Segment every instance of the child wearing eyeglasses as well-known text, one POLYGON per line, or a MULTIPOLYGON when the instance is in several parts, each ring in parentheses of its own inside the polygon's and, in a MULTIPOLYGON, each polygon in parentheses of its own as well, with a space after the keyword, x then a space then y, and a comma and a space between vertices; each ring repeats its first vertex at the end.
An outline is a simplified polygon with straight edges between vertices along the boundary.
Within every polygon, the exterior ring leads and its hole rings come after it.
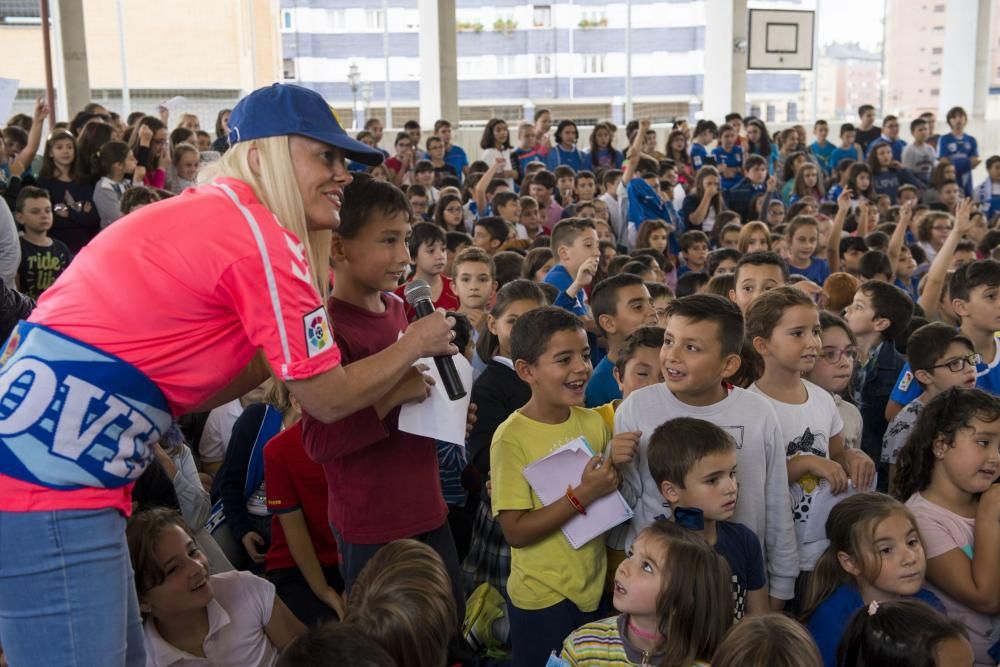
POLYGON ((913 333, 907 346, 912 377, 924 391, 904 407, 890 423, 884 435, 881 462, 889 466, 889 484, 892 489, 900 450, 906 442, 919 415, 928 402, 937 395, 952 387, 973 387, 976 383, 976 368, 979 358, 970 339, 959 331, 944 323, 936 322, 922 326, 913 333))
POLYGON ((854 363, 857 357, 857 340, 845 321, 840 317, 830 312, 823 310, 820 315, 822 349, 813 369, 802 376, 806 380, 828 391, 831 395, 844 424, 842 435, 845 448, 856 449, 860 447, 862 428, 862 418, 858 407, 847 400, 847 391, 854 373, 854 363))

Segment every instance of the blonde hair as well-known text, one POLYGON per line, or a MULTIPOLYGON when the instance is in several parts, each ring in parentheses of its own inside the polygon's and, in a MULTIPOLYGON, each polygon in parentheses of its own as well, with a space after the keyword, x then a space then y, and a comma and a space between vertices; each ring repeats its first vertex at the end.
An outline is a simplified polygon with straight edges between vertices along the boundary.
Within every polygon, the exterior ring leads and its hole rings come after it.
POLYGON ((770 231, 766 224, 760 221, 752 221, 743 226, 740 232, 738 245, 738 249, 741 254, 746 254, 752 239, 753 233, 760 233, 764 235, 767 242, 768 251, 771 249, 771 236, 770 231))
POLYGON ((201 170, 199 177, 199 183, 206 183, 218 177, 229 177, 243 181, 251 188, 259 201, 273 213, 278 224, 296 236, 304 246, 308 257, 311 277, 325 304, 329 294, 330 274, 329 266, 332 230, 310 230, 307 224, 303 202, 295 176, 289 143, 289 136, 285 135, 237 143, 231 146, 217 162, 201 170), (259 172, 253 169, 250 159, 251 151, 256 148, 259 160, 259 172))
POLYGON ((815 643, 809 633, 801 624, 780 614, 771 614, 746 617, 729 631, 712 660, 712 667, 822 667, 823 662, 815 643))
POLYGON ((365 629, 365 633, 387 651, 399 667, 439 667, 445 664, 449 640, 458 628, 456 604, 449 576, 441 558, 431 547, 412 539, 402 539, 390 543, 380 549, 360 572, 349 594, 345 621, 365 629))

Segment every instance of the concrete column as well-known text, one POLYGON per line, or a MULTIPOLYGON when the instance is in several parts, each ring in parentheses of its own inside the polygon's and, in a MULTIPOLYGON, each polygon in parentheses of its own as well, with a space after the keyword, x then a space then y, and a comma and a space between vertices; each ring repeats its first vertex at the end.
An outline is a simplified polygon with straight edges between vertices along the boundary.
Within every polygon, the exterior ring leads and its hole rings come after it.
POLYGON ((62 66, 61 71, 64 78, 63 96, 66 101, 68 119, 91 101, 86 44, 83 0, 58 0, 58 11, 57 38, 61 45, 62 66))
POLYGON ((984 118, 989 72, 989 41, 991 0, 949 0, 946 15, 943 58, 939 102, 939 117, 943 119, 948 109, 954 106, 963 106, 971 118, 984 118), (974 48, 970 48, 970 41, 974 43, 974 48))
POLYGON ((707 0, 705 6, 706 18, 705 41, 704 47, 705 63, 702 98, 705 118, 718 119, 733 111, 744 114, 746 103, 746 50, 735 46, 740 40, 745 46, 748 36, 748 23, 747 0, 707 0))
POLYGON ((419 35, 420 79, 420 122, 422 127, 432 127, 436 120, 445 118, 457 125, 459 118, 457 67, 457 41, 455 11, 455 0, 418 0, 420 31, 419 35))

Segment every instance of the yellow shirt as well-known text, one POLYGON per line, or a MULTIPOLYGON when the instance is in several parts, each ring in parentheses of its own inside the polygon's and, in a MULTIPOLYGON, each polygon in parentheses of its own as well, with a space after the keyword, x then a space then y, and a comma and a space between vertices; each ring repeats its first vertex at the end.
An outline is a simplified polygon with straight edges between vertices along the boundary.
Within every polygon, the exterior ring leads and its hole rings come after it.
MULTIPOLYGON (((507 588, 512 602, 519 608, 527 610, 545 609, 568 598, 583 612, 597 610, 602 591, 606 567, 605 536, 598 537, 578 549, 573 549, 560 529, 530 547, 511 548, 511 571, 507 588)), ((570 417, 562 424, 547 424, 533 420, 516 411, 495 430, 491 448, 492 505, 494 516, 504 510, 537 510, 544 506, 522 474, 524 467, 582 435, 596 454, 602 453, 611 439, 611 431, 597 412, 580 407, 571 407, 570 417)))
POLYGON ((614 427, 615 411, 622 401, 621 399, 616 399, 603 405, 592 408, 595 412, 601 415, 608 427, 609 431, 614 432, 614 427))

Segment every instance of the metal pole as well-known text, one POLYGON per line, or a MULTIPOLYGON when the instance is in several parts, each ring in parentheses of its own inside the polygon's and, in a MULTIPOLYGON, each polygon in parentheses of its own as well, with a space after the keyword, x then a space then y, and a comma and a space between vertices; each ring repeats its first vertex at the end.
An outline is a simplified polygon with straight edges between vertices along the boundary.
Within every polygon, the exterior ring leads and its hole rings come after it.
POLYGON ((42 30, 45 74, 46 86, 46 96, 49 109, 49 128, 53 128, 56 121, 55 96, 53 80, 51 50, 50 29, 50 24, 48 4, 48 0, 39 0, 40 10, 40 17, 42 30))
POLYGON ((383 30, 383 48, 385 72, 384 83, 385 111, 385 128, 393 128, 393 122, 391 96, 390 61, 389 38, 388 15, 388 0, 382 0, 383 30))
POLYGON ((812 93, 813 111, 813 120, 819 119, 818 106, 818 90, 820 70, 820 54, 819 41, 818 20, 820 13, 820 8, 821 0, 816 0, 813 24, 813 89, 812 93))
POLYGON ((626 0, 626 20, 625 43, 626 54, 625 107, 625 118, 626 122, 633 119, 632 78, 632 46, 631 39, 632 17, 632 5, 631 0, 626 0))
POLYGON ((121 82, 122 88, 122 118, 126 119, 131 113, 130 90, 128 79, 127 55, 124 17, 123 0, 117 0, 117 9, 120 47, 121 82))
POLYGON ((887 31, 887 8, 888 0, 883 0, 882 7, 883 12, 882 21, 882 37, 880 67, 880 108, 879 112, 882 117, 887 114, 886 103, 886 59, 885 55, 887 31))

